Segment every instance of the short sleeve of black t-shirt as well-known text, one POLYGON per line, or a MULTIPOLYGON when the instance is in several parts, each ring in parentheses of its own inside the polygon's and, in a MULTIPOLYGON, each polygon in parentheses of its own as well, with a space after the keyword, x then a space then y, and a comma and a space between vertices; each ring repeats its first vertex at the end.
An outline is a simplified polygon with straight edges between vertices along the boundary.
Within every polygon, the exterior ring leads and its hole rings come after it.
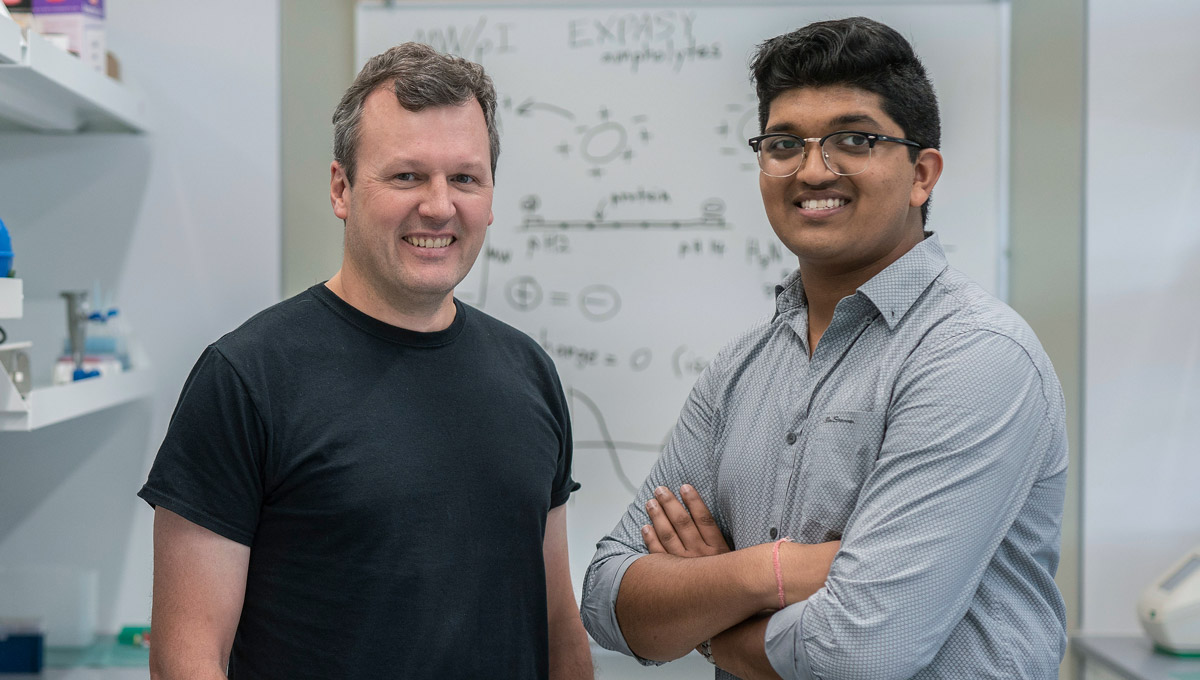
POLYGON ((151 505, 163 505, 188 520, 232 540, 249 546, 253 542, 263 495, 262 462, 267 440, 266 428, 242 381, 227 360, 215 346, 208 346, 195 365, 183 388, 165 440, 159 451, 150 479, 139 495, 151 505))

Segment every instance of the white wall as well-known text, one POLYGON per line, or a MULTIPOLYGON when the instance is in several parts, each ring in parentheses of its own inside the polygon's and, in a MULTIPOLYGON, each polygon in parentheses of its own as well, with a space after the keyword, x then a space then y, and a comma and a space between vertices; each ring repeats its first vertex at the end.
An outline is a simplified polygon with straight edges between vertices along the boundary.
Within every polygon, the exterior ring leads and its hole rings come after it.
POLYGON ((91 287, 94 281, 111 290, 158 371, 154 397, 31 433, 0 433, 0 564, 62 563, 98 570, 101 631, 149 620, 152 510, 134 495, 142 484, 188 370, 206 344, 278 298, 280 239, 279 96, 279 1, 249 3, 221 0, 198 3, 121 0, 108 3, 108 45, 122 63, 124 81, 144 93, 154 129, 148 135, 48 136, 13 134, 0 136, 0 213, 12 232, 20 275, 26 280, 26 319, 4 323, 12 338, 34 340, 35 377, 43 383, 66 324, 58 289, 91 287))
POLYGON ((1139 632, 1134 606, 1141 589, 1200 541, 1200 230, 1200 43, 1194 38, 1200 26, 1200 3, 1166 0, 1093 0, 1088 7, 1087 246, 1086 412, 1085 416, 1083 629, 1094 632, 1139 632))

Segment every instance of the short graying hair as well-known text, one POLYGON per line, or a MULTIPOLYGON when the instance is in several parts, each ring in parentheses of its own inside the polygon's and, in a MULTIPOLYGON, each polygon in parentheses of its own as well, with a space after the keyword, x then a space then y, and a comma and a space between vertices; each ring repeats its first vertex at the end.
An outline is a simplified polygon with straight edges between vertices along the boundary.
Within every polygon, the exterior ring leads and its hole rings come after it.
POLYGON ((462 105, 475 98, 483 110, 489 138, 491 169, 494 179, 500 148, 499 133, 496 122, 496 94, 492 81, 480 65, 457 56, 442 54, 421 43, 408 42, 396 46, 368 60, 342 98, 333 115, 334 135, 334 158, 345 171, 348 183, 352 185, 355 175, 359 130, 364 102, 369 95, 389 81, 400 105, 409 111, 418 112, 429 107, 462 105))

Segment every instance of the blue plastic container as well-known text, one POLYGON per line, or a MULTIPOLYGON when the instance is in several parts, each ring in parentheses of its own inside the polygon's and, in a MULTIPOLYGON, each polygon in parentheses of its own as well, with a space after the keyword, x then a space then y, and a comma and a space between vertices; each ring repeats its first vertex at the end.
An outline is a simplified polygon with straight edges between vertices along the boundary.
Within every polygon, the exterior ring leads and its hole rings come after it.
POLYGON ((43 634, 36 632, 7 633, 0 641, 0 674, 13 673, 20 673, 25 674, 42 672, 44 662, 44 643, 43 634))
POLYGON ((9 234, 2 220, 0 220, 0 278, 8 277, 12 269, 14 255, 9 234))

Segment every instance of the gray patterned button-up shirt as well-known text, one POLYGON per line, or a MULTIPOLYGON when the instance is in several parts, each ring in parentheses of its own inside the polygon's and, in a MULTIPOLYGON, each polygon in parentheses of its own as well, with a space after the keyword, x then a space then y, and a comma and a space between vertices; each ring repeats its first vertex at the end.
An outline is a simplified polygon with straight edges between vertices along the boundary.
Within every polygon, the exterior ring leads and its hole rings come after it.
POLYGON ((1065 647, 1065 608, 1055 584, 1067 463, 1064 404, 1058 379, 1033 332, 1016 313, 947 264, 940 242, 932 235, 838 304, 832 322, 809 357, 806 298, 797 272, 779 288, 775 314, 726 346, 697 381, 665 450, 618 526, 602 540, 585 578, 582 609, 588 631, 602 646, 631 654, 616 621, 615 602, 625 569, 646 551, 638 529, 649 521, 643 507, 655 486, 695 485, 734 550, 789 536, 800 542, 843 541, 822 590, 772 615, 766 634, 766 651, 773 668, 785 678, 885 680, 891 678, 1055 678, 1065 647))

